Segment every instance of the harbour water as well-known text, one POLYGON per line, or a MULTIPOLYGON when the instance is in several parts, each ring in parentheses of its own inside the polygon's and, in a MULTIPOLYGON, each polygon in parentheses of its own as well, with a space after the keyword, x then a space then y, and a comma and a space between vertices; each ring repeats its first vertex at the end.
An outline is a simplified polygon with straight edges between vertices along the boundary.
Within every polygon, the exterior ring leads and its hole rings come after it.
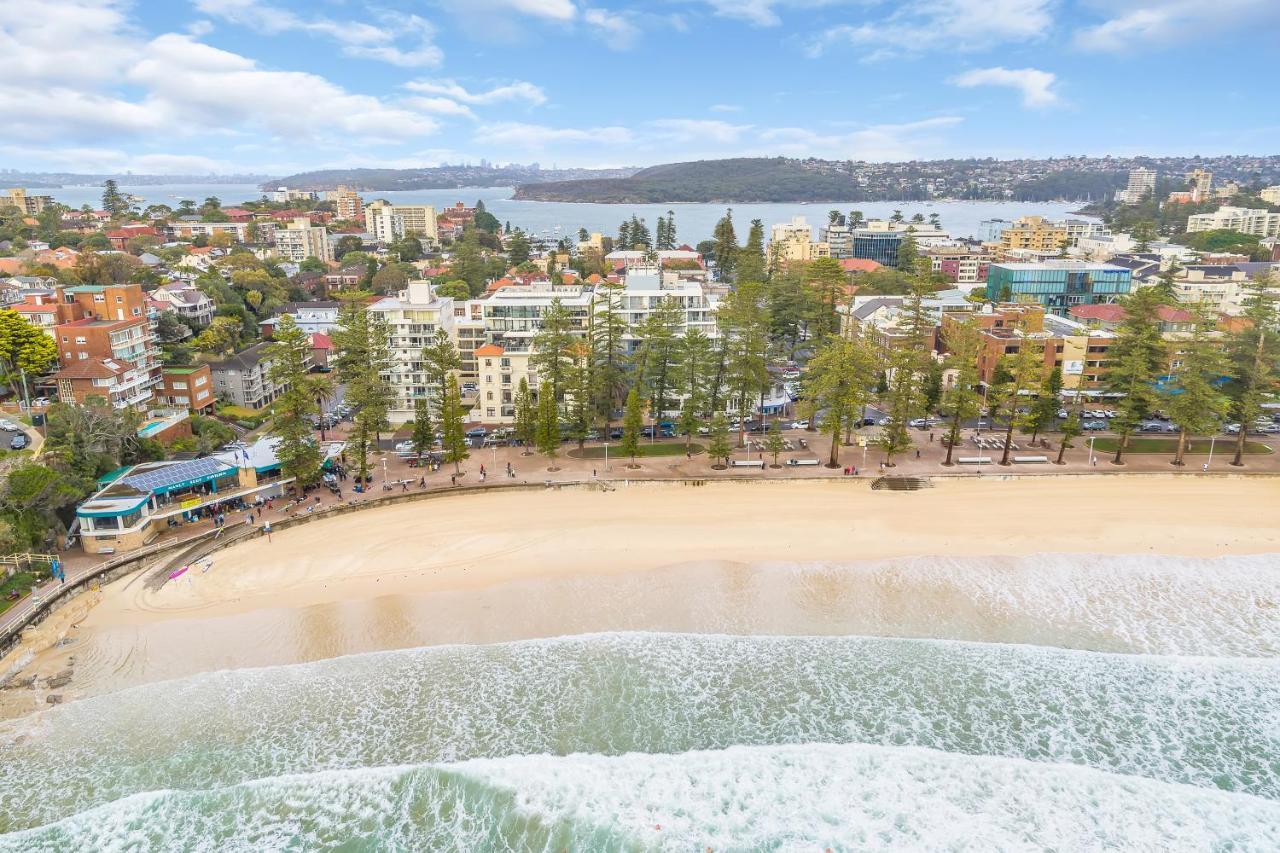
POLYGON ((543 623, 498 628, 460 642, 259 667, 206 671, 93 696, 0 726, 0 850, 476 849, 487 850, 958 849, 1276 850, 1280 844, 1280 570, 1275 555, 1205 559, 1045 554, 1012 560, 940 559, 708 568, 681 587, 673 575, 643 573, 590 587, 493 591, 488 606, 507 593, 606 614, 566 620, 568 636, 510 639, 543 623), (653 607, 628 622, 609 615, 628 609, 627 584, 657 590, 653 607), (680 588, 686 601, 680 616, 657 618, 680 588), (637 629, 648 616, 662 632, 637 629))
MULTIPOLYGON (((938 214, 944 227, 955 236, 978 236, 981 221, 991 219, 1011 220, 1025 215, 1041 215, 1055 219, 1065 218, 1080 206, 1079 202, 1034 203, 985 201, 793 203, 783 204, 586 204, 513 200, 511 188, 462 188, 454 189, 377 192, 362 193, 367 200, 383 198, 396 203, 434 205, 438 210, 461 201, 470 207, 480 199, 499 220, 539 235, 575 237, 580 228, 611 235, 616 234, 619 223, 635 214, 654 228, 658 217, 674 210, 679 240, 691 245, 710 238, 715 224, 731 206, 740 241, 745 239, 751 220, 759 218, 765 226, 803 216, 815 229, 826 224, 829 210, 860 210, 868 218, 887 218, 900 209, 904 216, 938 214)), ((120 186, 122 192, 144 199, 139 205, 164 204, 175 207, 185 198, 199 203, 214 195, 226 205, 261 197, 261 189, 253 185, 223 184, 183 185, 120 186)), ((77 208, 85 204, 100 206, 102 187, 82 186, 38 191, 52 195, 57 201, 77 208)))

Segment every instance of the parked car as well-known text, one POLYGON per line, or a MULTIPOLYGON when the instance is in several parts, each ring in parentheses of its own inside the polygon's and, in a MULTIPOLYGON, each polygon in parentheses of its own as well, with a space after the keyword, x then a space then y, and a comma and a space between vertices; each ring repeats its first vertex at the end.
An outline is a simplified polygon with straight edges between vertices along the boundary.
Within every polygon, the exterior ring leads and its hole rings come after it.
POLYGON ((1147 421, 1142 423, 1139 427, 1139 432, 1163 432, 1166 426, 1163 422, 1157 421, 1147 421))
POLYGON ((1241 429, 1241 424, 1237 423, 1229 423, 1224 425, 1223 430, 1224 433, 1232 435, 1238 435, 1241 429))
POLYGON ((1070 414, 1066 409, 1059 409, 1055 416, 1059 419, 1063 419, 1064 420, 1068 418, 1070 414))
POLYGON ((405 440, 407 441, 402 441, 396 444, 394 448, 397 453, 408 453, 414 451, 414 443, 411 441, 405 440))
POLYGON ((621 427, 615 427, 610 429, 609 434, 609 438, 614 441, 621 440, 624 434, 624 429, 621 427))
POLYGON ((806 419, 792 421, 788 428, 795 429, 806 429, 810 426, 810 421, 806 419))
POLYGON ((1167 433, 1175 434, 1180 432, 1180 428, 1178 425, 1171 422, 1165 422, 1164 425, 1164 432, 1167 433))
POLYGON ((1108 429, 1108 425, 1105 421, 1099 420, 1090 420, 1084 422, 1082 425, 1082 429, 1088 431, 1103 431, 1108 429))
POLYGON ((23 449, 27 446, 28 442, 27 436, 23 433, 19 433, 14 435, 10 442, 10 448, 14 450, 19 450, 23 449))
POLYGON ((11 421, 0 419, 0 430, 3 430, 7 432, 15 432, 19 430, 19 427, 11 421))
POLYGON ((488 430, 481 426, 468 429, 465 434, 467 438, 483 438, 488 434, 488 430))

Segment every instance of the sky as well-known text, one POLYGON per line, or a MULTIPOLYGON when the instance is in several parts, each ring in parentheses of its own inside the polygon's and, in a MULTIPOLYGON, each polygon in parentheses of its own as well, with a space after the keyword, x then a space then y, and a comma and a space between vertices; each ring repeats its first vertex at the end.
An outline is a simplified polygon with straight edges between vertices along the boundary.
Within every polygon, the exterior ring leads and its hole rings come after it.
POLYGON ((1273 80, 1280 55, 1280 0, 545 0, 4 0, 0 2, 1 114, 0 169, 187 174, 250 172, 280 175, 313 168, 404 168, 486 160, 559 166, 614 167, 735 156, 799 156, 876 161, 982 156, 1273 154, 1280 134, 1273 80))

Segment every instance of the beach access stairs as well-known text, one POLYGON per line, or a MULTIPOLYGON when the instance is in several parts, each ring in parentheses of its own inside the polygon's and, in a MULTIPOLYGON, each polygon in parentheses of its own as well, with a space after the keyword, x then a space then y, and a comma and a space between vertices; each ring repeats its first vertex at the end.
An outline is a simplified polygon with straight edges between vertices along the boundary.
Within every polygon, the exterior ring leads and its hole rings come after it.
POLYGON ((878 491, 914 491, 934 487, 929 477, 907 476, 882 476, 872 482, 871 489, 878 491))

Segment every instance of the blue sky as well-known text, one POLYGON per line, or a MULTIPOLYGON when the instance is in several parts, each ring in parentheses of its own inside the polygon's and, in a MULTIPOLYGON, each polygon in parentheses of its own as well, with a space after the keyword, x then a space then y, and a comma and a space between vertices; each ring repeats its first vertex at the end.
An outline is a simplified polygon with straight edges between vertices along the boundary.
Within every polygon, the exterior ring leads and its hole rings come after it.
POLYGON ((581 166, 645 165, 687 159, 781 154, 876 161, 971 156, 1275 153, 1280 127, 1273 86, 1280 45, 1280 0, 474 0, 5 0, 0 3, 0 55, 5 57, 0 107, 8 131, 0 141, 0 165, 7 168, 178 173, 254 171, 282 174, 311 167, 410 166, 481 160, 581 166))

